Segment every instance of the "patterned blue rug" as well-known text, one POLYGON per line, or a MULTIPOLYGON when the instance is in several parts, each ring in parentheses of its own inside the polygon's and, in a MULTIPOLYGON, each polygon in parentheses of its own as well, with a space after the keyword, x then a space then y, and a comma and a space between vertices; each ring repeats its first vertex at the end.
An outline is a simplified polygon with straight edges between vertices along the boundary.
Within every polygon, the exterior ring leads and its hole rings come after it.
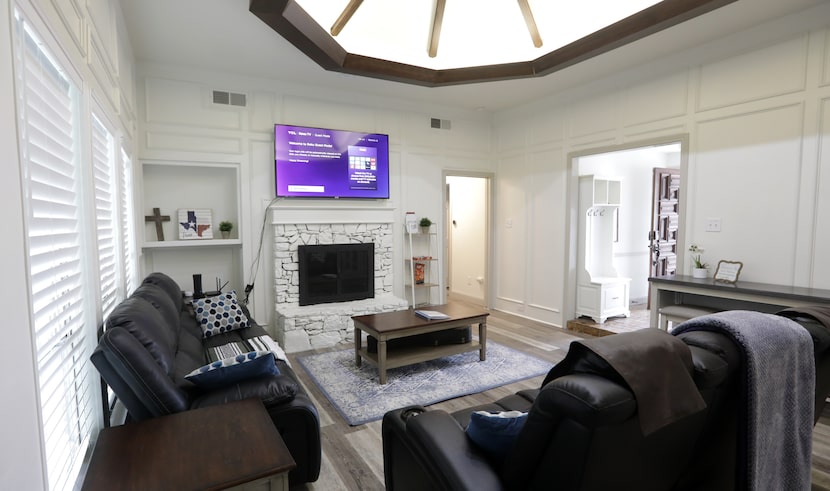
POLYGON ((360 368, 355 366, 354 349, 349 349, 299 357, 298 361, 322 390, 349 425, 355 426, 380 419, 388 411, 414 404, 427 405, 462 396, 476 393, 524 379, 544 374, 552 367, 551 363, 488 340, 487 347, 487 359, 481 363, 478 351, 463 353, 413 365, 387 370, 387 384, 379 385, 377 368, 365 361, 360 368))

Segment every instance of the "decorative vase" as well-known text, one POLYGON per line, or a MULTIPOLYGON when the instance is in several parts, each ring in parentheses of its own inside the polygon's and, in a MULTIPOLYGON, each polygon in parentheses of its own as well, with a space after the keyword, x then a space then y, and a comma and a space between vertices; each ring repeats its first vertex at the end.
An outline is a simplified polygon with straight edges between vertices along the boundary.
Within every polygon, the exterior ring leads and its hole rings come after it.
POLYGON ((228 239, 230 236, 230 231, 221 231, 222 240, 223 239, 228 239))
POLYGON ((708 270, 705 268, 693 268, 692 271, 692 276, 695 278, 707 278, 708 274, 708 270))

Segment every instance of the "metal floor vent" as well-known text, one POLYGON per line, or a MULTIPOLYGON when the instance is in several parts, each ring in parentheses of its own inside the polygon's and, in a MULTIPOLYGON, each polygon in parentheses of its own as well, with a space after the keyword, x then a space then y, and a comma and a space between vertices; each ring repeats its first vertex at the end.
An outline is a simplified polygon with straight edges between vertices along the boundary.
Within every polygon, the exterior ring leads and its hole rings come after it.
POLYGON ((451 128, 451 124, 450 120, 435 118, 430 118, 430 124, 431 128, 436 129, 443 129, 448 130, 451 128))
POLYGON ((246 107, 246 96, 245 94, 214 90, 213 93, 213 103, 217 104, 237 106, 242 107, 246 107))

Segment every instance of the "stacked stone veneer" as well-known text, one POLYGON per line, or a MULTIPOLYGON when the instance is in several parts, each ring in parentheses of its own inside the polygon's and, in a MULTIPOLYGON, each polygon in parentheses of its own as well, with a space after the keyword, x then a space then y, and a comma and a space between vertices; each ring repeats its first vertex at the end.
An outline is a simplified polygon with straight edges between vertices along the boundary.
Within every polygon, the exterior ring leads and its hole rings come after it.
POLYGON ((393 296, 393 246, 392 223, 349 224, 338 223, 334 224, 274 224, 275 309, 276 313, 275 338, 287 352, 293 352, 332 346, 344 342, 353 342, 353 323, 350 316, 398 310, 407 308, 407 301, 393 296), (348 244, 354 243, 375 243, 375 298, 356 301, 299 306, 299 282, 298 249, 299 245, 348 244))

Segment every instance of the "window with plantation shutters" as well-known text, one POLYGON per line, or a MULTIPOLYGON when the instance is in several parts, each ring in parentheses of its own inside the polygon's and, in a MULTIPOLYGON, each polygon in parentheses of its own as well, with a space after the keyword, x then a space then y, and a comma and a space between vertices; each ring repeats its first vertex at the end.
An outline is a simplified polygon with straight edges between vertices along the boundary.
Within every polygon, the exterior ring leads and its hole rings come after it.
POLYGON ((133 215, 134 211, 133 204, 132 182, 133 170, 132 161, 126 151, 122 148, 120 153, 121 157, 120 161, 121 165, 120 180, 120 221, 123 274, 124 295, 129 294, 136 286, 136 260, 133 240, 135 236, 133 222, 133 215))
POLYGON ((72 488, 85 453, 94 427, 96 378, 89 368, 90 340, 86 336, 94 336, 94 317, 86 313, 85 294, 92 288, 86 268, 90 254, 84 250, 83 231, 79 90, 68 77, 20 13, 15 11, 15 70, 17 87, 21 154, 24 183, 32 319, 37 355, 37 381, 43 431, 43 448, 47 469, 48 488, 54 490, 72 488))
POLYGON ((98 252, 99 285, 102 302, 102 310, 105 318, 114 307, 118 299, 119 288, 118 269, 121 261, 117 261, 117 231, 118 225, 117 216, 116 183, 114 139, 110 132, 93 112, 91 125, 92 141, 91 149, 93 167, 96 225, 96 233, 98 252))

